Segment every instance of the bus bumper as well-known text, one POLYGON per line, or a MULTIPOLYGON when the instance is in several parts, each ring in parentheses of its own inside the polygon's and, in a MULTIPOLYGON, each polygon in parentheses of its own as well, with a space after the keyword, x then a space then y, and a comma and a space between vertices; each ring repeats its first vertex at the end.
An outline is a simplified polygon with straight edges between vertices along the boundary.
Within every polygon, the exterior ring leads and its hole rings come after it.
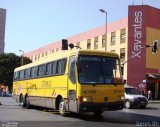
POLYGON ((116 102, 110 102, 100 103, 86 102, 82 102, 78 104, 78 112, 93 112, 98 110, 105 111, 109 111, 122 110, 124 106, 124 101, 120 101, 116 102))

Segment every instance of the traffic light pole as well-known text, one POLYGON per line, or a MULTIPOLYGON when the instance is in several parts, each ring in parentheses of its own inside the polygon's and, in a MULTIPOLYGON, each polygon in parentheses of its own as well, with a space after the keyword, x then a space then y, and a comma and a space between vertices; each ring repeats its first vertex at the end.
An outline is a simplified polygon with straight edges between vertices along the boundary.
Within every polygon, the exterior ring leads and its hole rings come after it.
MULTIPOLYGON (((121 65, 123 69, 122 71, 123 73, 124 67, 124 65, 129 61, 136 55, 138 55, 136 54, 140 52, 138 51, 136 52, 131 56, 123 63, 121 65)), ((154 46, 150 45, 145 45, 145 47, 141 47, 141 49, 146 48, 153 47, 154 49, 154 46)), ((157 49, 158 51, 158 48, 157 49)), ((122 75, 123 75, 124 74, 122 74, 122 75)))

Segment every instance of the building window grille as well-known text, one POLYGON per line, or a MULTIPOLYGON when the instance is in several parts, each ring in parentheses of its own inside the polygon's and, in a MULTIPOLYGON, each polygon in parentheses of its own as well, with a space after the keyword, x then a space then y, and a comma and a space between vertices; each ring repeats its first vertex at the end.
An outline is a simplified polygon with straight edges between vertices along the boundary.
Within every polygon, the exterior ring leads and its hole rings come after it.
POLYGON ((121 48, 120 51, 120 61, 121 63, 125 62, 125 48, 121 48))
POLYGON ((104 35, 102 35, 102 47, 103 49, 106 45, 106 34, 104 35))
POLYGON ((94 49, 98 49, 98 37, 95 37, 94 40, 94 49))
POLYGON ((40 59, 40 54, 38 54, 38 59, 40 59))
POLYGON ((44 53, 42 53, 42 57, 44 57, 44 53))
POLYGON ((35 55, 35 62, 37 59, 37 55, 35 55))
POLYGON ((111 32, 111 45, 115 45, 116 39, 116 33, 115 32, 111 32))
POLYGON ((91 39, 88 39, 87 42, 87 49, 91 49, 91 39))
POLYGON ((45 56, 49 55, 48 54, 48 52, 45 52, 45 56))
POLYGON ((126 39, 126 29, 121 29, 120 32, 120 43, 124 43, 126 39))
POLYGON ((60 50, 57 48, 56 51, 57 52, 60 50))

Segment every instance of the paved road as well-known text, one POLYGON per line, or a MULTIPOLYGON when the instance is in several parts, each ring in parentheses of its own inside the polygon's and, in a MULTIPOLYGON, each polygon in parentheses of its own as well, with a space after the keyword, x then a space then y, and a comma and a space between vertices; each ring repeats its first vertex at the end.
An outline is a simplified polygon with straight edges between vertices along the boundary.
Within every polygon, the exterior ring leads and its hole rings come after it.
POLYGON ((146 109, 125 109, 121 111, 114 111, 104 112, 101 117, 95 117, 92 113, 80 114, 81 115, 76 114, 72 114, 68 117, 63 117, 53 111, 40 108, 27 109, 23 108, 16 103, 12 98, 8 97, 0 97, 0 101, 3 105, 0 105, 0 122, 1 120, 0 126, 7 127, 33 127, 31 126, 38 127, 50 127, 54 125, 56 127, 64 127, 62 126, 69 127, 83 127, 81 126, 90 127, 98 127, 96 126, 103 127, 117 127, 121 126, 125 127, 131 127, 151 125, 154 126, 160 126, 160 103, 153 104, 149 104, 146 109))

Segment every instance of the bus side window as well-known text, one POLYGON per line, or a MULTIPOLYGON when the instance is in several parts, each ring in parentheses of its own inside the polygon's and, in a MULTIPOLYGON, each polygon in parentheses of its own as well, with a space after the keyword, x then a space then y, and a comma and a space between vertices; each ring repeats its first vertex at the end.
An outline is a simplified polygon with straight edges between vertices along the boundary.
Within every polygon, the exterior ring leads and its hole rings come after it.
POLYGON ((38 77, 40 77, 44 76, 45 68, 45 64, 41 64, 43 65, 39 65, 38 68, 38 77))
POLYGON ((19 80, 19 71, 18 71, 14 73, 14 80, 19 80))
POLYGON ((24 70, 21 70, 20 73, 20 80, 24 79, 24 70))
POLYGON ((39 67, 36 66, 34 67, 32 67, 31 70, 31 78, 33 78, 37 77, 37 68, 39 67))
POLYGON ((53 61, 55 62, 52 62, 52 67, 51 70, 52 68, 51 74, 54 75, 56 74, 56 71, 57 61, 53 61))
POLYGON ((64 74, 65 73, 66 63, 66 59, 62 59, 61 64, 61 73, 64 74))
POLYGON ((24 72, 24 78, 22 79, 26 79, 26 73, 27 69, 25 69, 24 72))
POLYGON ((45 75, 51 75, 51 73, 52 63, 47 63, 46 66, 46 71, 45 75))
POLYGON ((58 60, 57 62, 56 73, 56 74, 60 74, 61 72, 61 68, 62 60, 58 60))
POLYGON ((69 78, 74 85, 76 83, 75 70, 75 57, 71 57, 70 59, 69 68, 69 78))
POLYGON ((30 77, 30 68, 26 69, 26 79, 29 79, 30 77))
POLYGON ((66 63, 66 59, 62 59, 57 61, 56 74, 64 74, 65 73, 66 63))

